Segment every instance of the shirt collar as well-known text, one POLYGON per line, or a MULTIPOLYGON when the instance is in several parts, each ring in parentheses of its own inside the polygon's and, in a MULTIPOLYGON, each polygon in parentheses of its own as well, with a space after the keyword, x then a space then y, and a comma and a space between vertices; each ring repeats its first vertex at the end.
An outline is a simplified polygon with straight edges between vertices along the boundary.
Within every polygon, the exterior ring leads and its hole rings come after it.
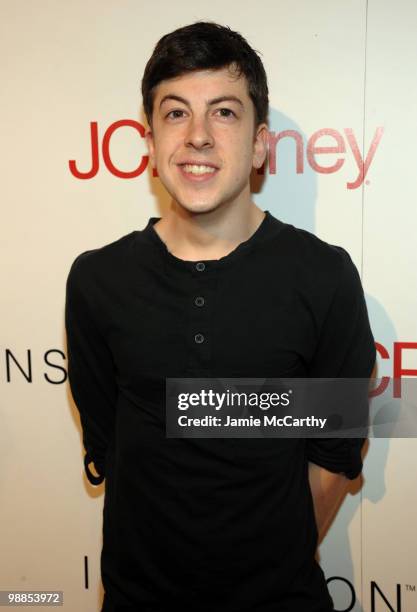
POLYGON ((181 259, 170 253, 166 245, 153 227, 162 217, 151 217, 143 231, 144 236, 149 238, 153 245, 156 247, 163 257, 166 272, 171 267, 188 271, 197 275, 202 272, 198 269, 203 267, 196 264, 204 264, 204 271, 206 274, 223 267, 227 267, 253 248, 267 237, 274 225, 274 221, 281 223, 270 214, 269 210, 265 210, 265 217, 252 235, 247 240, 240 243, 233 251, 219 259, 202 260, 198 260, 193 261, 181 259))

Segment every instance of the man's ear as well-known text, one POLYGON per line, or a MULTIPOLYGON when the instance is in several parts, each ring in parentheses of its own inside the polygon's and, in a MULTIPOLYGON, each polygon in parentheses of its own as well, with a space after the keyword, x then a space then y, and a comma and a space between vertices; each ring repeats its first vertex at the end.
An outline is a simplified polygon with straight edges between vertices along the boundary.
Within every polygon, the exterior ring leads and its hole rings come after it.
POLYGON ((155 147, 153 133, 151 128, 150 127, 146 129, 145 134, 145 138, 148 149, 149 157, 152 167, 154 168, 156 167, 155 162, 155 147))
POLYGON ((254 140, 253 157, 253 166, 258 169, 262 166, 265 161, 267 155, 268 149, 268 138, 269 140, 268 126, 265 122, 257 126, 254 140))

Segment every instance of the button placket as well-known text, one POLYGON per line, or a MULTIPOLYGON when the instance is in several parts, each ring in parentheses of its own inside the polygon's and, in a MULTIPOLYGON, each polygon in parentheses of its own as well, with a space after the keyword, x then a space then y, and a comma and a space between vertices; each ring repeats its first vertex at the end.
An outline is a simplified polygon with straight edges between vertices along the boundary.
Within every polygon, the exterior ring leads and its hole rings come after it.
POLYGON ((213 289, 215 270, 203 262, 196 262, 193 266, 193 273, 192 275, 189 308, 190 317, 189 324, 189 342, 191 342, 194 348, 189 350, 189 357, 188 368, 194 370, 204 368, 205 370, 209 367, 211 350, 210 345, 210 330, 209 323, 211 314, 210 311, 211 296, 213 289))
MULTIPOLYGON (((197 344, 201 344, 204 342, 205 338, 203 334, 201 333, 196 333, 194 336, 194 340, 197 344)), ((204 262, 197 262, 195 266, 195 269, 199 272, 204 272, 206 268, 206 266, 204 262)), ((196 305, 201 307, 204 303, 204 298, 201 296, 197 296, 194 301, 196 305)))
MULTIPOLYGON (((201 307, 205 304, 205 300, 203 296, 196 296, 194 300, 194 304, 199 307, 201 307)), ((195 266, 196 270, 200 272, 204 271, 206 267, 204 263, 205 262, 197 262, 195 266)))

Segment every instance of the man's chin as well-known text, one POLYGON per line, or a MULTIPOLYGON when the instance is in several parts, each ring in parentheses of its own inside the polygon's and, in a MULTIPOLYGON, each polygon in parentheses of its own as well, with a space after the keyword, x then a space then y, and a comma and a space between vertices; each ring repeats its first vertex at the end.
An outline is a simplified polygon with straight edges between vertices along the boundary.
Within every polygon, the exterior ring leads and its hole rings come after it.
POLYGON ((221 203, 205 202, 177 202, 178 206, 179 206, 185 211, 190 214, 205 214, 210 213, 216 210, 221 207, 221 203))

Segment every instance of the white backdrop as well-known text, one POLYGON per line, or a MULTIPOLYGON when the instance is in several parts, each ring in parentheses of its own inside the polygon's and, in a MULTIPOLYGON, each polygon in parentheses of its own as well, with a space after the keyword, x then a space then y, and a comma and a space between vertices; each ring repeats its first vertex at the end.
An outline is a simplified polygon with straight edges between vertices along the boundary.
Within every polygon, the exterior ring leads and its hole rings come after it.
MULTIPOLYGON (((125 175, 138 167, 146 150, 139 128, 144 122, 140 94, 142 71, 159 37, 171 30, 199 19, 215 20, 241 32, 262 55, 269 80, 271 149, 276 152, 276 168, 270 168, 263 190, 253 198, 262 209, 348 249, 361 274, 374 333, 380 353, 379 375, 394 376, 394 344, 415 343, 402 350, 402 367, 417 376, 417 284, 415 146, 417 139, 416 109, 417 6, 413 0, 383 1, 273 0, 235 3, 188 1, 146 3, 132 0, 71 0, 1 0, 0 43, 2 70, 1 138, 3 155, 1 244, 2 314, 0 437, 0 527, 1 547, 0 590, 64 590, 64 610, 86 612, 100 610, 102 591, 99 571, 103 486, 91 487, 83 473, 80 423, 67 386, 63 312, 66 280, 71 262, 79 252, 104 245, 146 224, 150 216, 161 216, 169 200, 148 168, 133 178, 125 175), (98 166, 92 163, 91 130, 97 130, 98 166), (338 146, 339 153, 317 153, 313 147, 338 146), (106 133, 110 137, 108 153, 101 148, 106 133), (277 134, 286 130, 290 132, 276 142, 277 134)), ((417 442, 413 439, 370 439, 362 482, 355 482, 319 552, 337 611, 417 611, 417 541, 415 530, 417 442)))

